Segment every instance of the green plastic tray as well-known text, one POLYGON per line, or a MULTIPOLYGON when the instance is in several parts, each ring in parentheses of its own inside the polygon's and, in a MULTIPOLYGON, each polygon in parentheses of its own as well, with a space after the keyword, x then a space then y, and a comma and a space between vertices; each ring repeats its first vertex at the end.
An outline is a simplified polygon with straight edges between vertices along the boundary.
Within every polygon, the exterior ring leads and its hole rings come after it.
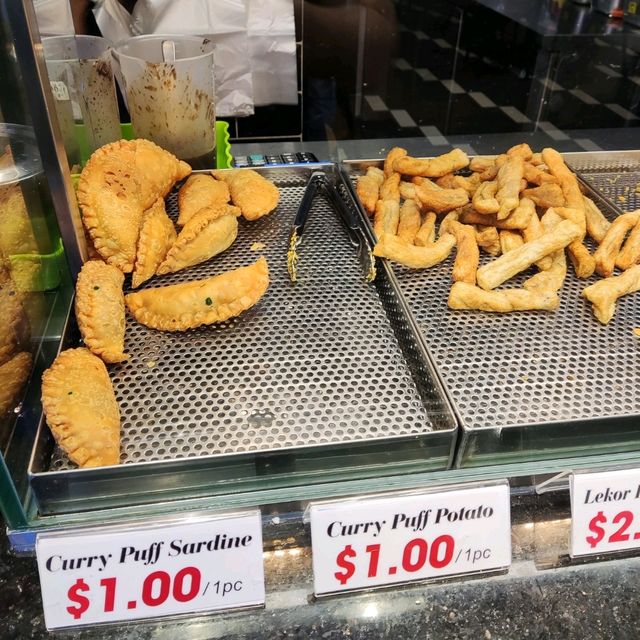
POLYGON ((44 291, 55 289, 60 283, 60 275, 64 257, 64 251, 62 240, 58 237, 56 249, 48 254, 15 254, 8 256, 12 266, 12 277, 18 289, 25 292, 44 291))
MULTIPOLYGON (((216 123, 216 168, 221 169, 231 168, 233 160, 229 139, 230 137, 227 122, 217 120, 216 123)), ((84 166, 91 154, 86 133, 86 129, 84 124, 76 124, 76 137, 78 142, 81 160, 84 166)), ((121 123, 122 138, 129 140, 135 137, 134 131, 131 123, 121 123)))

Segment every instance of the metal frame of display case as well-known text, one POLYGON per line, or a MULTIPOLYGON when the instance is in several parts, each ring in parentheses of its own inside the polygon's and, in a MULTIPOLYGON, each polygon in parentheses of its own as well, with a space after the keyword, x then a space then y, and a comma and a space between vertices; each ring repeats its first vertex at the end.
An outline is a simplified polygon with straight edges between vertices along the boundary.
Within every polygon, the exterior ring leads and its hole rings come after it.
POLYGON ((48 77, 33 4, 28 0, 18 0, 5 3, 10 26, 13 33, 16 56, 23 77, 32 79, 24 83, 33 125, 41 155, 43 167, 48 180, 58 223, 64 243, 66 256, 74 279, 87 257, 86 246, 80 214, 75 196, 75 192, 67 166, 67 158, 57 120, 53 96, 48 87, 48 77))
MULTIPOLYGON (((302 515, 309 502, 321 499, 372 495, 377 493, 507 478, 511 481, 512 496, 536 496, 541 483, 561 494, 567 489, 564 482, 548 483, 558 474, 565 474, 570 470, 589 470, 619 468, 640 464, 640 450, 612 454, 592 451, 590 456, 522 461, 513 460, 505 464, 462 469, 438 470, 400 470, 387 476, 370 474, 366 477, 345 479, 336 475, 329 480, 312 484, 286 485, 286 474, 279 486, 259 487, 235 487, 233 491, 213 496, 206 494, 193 495, 187 489, 180 494, 164 495, 160 492, 153 500, 145 504, 120 504, 116 506, 41 516, 32 494, 24 504, 14 489, 4 461, 0 457, 0 478, 4 478, 2 490, 2 505, 8 520, 10 541, 16 551, 32 552, 37 532, 74 530, 90 525, 119 522, 125 523, 163 519, 170 515, 174 518, 189 517, 191 513, 247 507, 261 507, 265 526, 265 546, 272 549, 278 540, 286 539, 289 533, 302 544, 309 542, 302 515)), ((28 83, 32 107, 40 114, 34 121, 46 171, 53 194, 55 207, 73 274, 77 272, 85 254, 70 177, 64 167, 66 163, 57 124, 49 114, 53 113, 49 92, 44 90, 46 74, 39 46, 33 10, 28 0, 9 4, 11 22, 17 37, 16 46, 23 76, 39 80, 28 83)))
MULTIPOLYGON (((372 285, 365 282, 355 251, 336 214, 324 199, 312 204, 298 267, 300 282, 294 285, 285 274, 287 236, 311 168, 260 170, 282 188, 279 210, 259 223, 241 226, 240 240, 212 265, 203 265, 198 273, 192 269, 174 277, 189 280, 245 264, 249 257, 247 247, 263 239, 272 274, 267 299, 244 323, 180 334, 159 334, 133 322, 128 327, 130 362, 112 369, 112 379, 122 405, 124 464, 107 468, 75 469, 54 446, 48 429, 41 419, 29 467, 30 483, 42 515, 86 510, 188 495, 222 495, 255 486, 275 486, 317 483, 346 478, 448 468, 453 457, 457 424, 417 334, 391 284, 387 266, 382 264, 372 285), (222 432, 227 421, 245 430, 218 434, 209 427, 196 450, 193 435, 204 421, 222 432), (156 410, 155 385, 171 385, 172 406, 156 410), (152 368, 147 367, 147 348, 156 339, 163 345, 152 368), (236 397, 237 409, 219 409, 221 390, 236 397), (248 417, 240 421, 242 411, 260 418, 267 412, 268 428, 256 428, 248 417), (185 393, 173 387, 185 377, 201 380, 185 393), (341 402, 363 414, 338 418, 341 402), (316 328, 319 317, 335 325, 333 333, 316 328), (172 430, 172 422, 187 423, 186 412, 195 426, 172 430), (331 290, 337 305, 331 308, 325 297, 331 290), (234 363, 214 359, 227 351, 234 363), (327 389, 318 399, 314 381, 327 389), (294 381, 301 386, 283 389, 285 380, 294 381), (382 395, 392 407, 375 404, 382 395), (333 242, 329 256, 322 241, 333 242), (186 353, 190 361, 176 372, 186 353), (370 313, 365 317, 355 311, 359 306, 370 313), (154 448, 164 451, 165 457, 152 455, 154 448), (279 400, 265 396, 265 390, 275 393, 279 400), (329 357, 332 371, 323 375, 329 357), (368 349, 376 352, 368 358, 362 353, 368 349), (217 375, 201 372, 221 368, 217 375), (274 382, 276 371, 283 379, 274 382), (174 446, 174 456, 165 451, 174 446)), ((332 175, 334 166, 319 163, 312 168, 332 175)), ((71 322, 65 342, 75 344, 77 339, 71 322)), ((174 201, 167 208, 177 215, 174 201)))
MULTIPOLYGON (((33 127, 44 172, 48 185, 50 198, 64 243, 65 255, 72 273, 77 273, 86 257, 86 249, 80 216, 69 172, 66 168, 66 157, 53 105, 53 98, 48 87, 47 73, 42 52, 33 4, 28 0, 21 0, 14 2, 3 2, 0 6, 2 17, 13 38, 13 49, 6 47, 7 59, 15 60, 21 77, 29 80, 22 83, 25 100, 28 106, 28 119, 33 127)), ((4 478, 7 486, 0 486, 0 503, 10 526, 27 526, 28 522, 24 513, 22 496, 24 487, 17 491, 6 463, 3 458, 0 462, 0 476, 4 478)), ((68 308, 63 311, 59 308, 64 296, 55 296, 49 326, 59 341, 61 326, 65 322, 61 315, 68 312, 68 308)), ((50 341, 44 341, 41 353, 49 353, 50 341)))
MULTIPOLYGON (((24 527, 6 529, 10 544, 16 553, 33 553, 36 537, 41 532, 79 531, 88 526, 162 521, 167 518, 177 521, 183 518, 186 523, 194 513, 225 512, 232 510, 257 507, 261 509, 265 526, 264 535, 265 549, 275 548, 287 538, 291 530, 303 531, 304 511, 312 501, 359 497, 364 498, 379 494, 505 479, 509 480, 512 500, 522 499, 533 501, 541 494, 556 494, 560 502, 568 507, 568 475, 572 472, 590 472, 639 467, 640 463, 640 452, 617 454, 613 457, 606 454, 586 457, 508 464, 495 466, 404 474, 382 477, 358 479, 303 486, 251 490, 217 497, 185 497, 179 500, 159 501, 155 503, 39 517, 34 503, 28 505, 29 524, 24 527)), ((514 524, 519 520, 536 522, 536 514, 527 512, 514 517, 514 524)), ((557 555, 567 555, 567 550, 557 555)))

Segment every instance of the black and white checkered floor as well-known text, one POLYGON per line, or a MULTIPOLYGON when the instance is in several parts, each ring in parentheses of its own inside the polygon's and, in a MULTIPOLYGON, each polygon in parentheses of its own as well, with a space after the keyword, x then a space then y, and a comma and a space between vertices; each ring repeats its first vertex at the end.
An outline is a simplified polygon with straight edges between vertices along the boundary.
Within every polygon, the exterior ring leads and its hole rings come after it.
MULTIPOLYGON (((560 56, 551 76, 540 79, 523 66, 508 63, 508 54, 499 60, 487 54, 473 33, 464 38, 464 30, 458 29, 459 17, 454 11, 447 15, 428 8, 417 13, 409 8, 398 7, 398 30, 399 56, 394 58, 385 94, 365 93, 357 136, 364 138, 425 137, 432 146, 447 145, 449 136, 490 133, 536 132, 556 146, 570 139, 566 129, 593 129, 640 126, 640 58, 632 51, 595 38, 596 49, 587 53, 571 52, 560 56)), ((520 49, 515 59, 519 64, 529 59, 533 68, 539 53, 534 45, 526 51, 520 49)), ((595 150, 600 147, 587 135, 574 141, 584 150, 595 150)))

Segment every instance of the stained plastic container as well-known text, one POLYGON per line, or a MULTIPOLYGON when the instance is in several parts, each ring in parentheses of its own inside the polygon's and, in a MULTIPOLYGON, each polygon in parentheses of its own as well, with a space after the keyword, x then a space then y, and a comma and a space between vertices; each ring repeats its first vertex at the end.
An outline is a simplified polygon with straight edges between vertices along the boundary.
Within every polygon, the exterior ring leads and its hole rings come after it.
POLYGON ((118 64, 120 77, 136 137, 150 139, 197 169, 214 168, 216 159, 214 57, 214 44, 208 39, 194 36, 176 35, 149 35, 135 37, 117 44, 112 51, 118 64))
POLYGON ((43 47, 50 83, 56 106, 56 111, 70 166, 82 162, 82 154, 76 134, 76 125, 82 125, 89 154, 105 144, 120 139, 120 122, 110 48, 111 44, 108 40, 95 36, 57 36, 43 39, 43 47))

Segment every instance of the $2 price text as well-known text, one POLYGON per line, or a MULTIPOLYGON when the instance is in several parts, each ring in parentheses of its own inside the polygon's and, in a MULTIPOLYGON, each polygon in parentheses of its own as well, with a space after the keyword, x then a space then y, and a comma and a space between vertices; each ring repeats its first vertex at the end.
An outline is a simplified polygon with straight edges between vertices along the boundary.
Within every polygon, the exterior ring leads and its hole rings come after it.
POLYGON ((133 529, 109 528, 63 535, 39 535, 36 545, 46 624, 48 629, 256 605, 264 603, 264 582, 262 552, 261 518, 257 511, 209 518, 162 526, 153 523, 133 529))
POLYGON ((588 525, 589 533, 586 537, 587 544, 597 553, 600 543, 605 542, 609 544, 619 543, 623 545, 627 545, 632 542, 640 539, 640 512, 636 520, 636 516, 632 511, 624 510, 616 514, 609 520, 603 511, 599 511, 590 521, 588 525), (632 532, 635 519, 635 532, 632 532))
POLYGON ((595 473, 582 473, 572 475, 570 480, 572 520, 571 527, 571 555, 576 556, 640 548, 640 469, 627 469, 618 471, 595 473))
POLYGON ((319 594, 384 585, 393 583, 507 567, 511 562, 509 492, 506 483, 484 487, 371 499, 363 501, 313 505, 310 511, 311 519, 315 593, 319 594))

